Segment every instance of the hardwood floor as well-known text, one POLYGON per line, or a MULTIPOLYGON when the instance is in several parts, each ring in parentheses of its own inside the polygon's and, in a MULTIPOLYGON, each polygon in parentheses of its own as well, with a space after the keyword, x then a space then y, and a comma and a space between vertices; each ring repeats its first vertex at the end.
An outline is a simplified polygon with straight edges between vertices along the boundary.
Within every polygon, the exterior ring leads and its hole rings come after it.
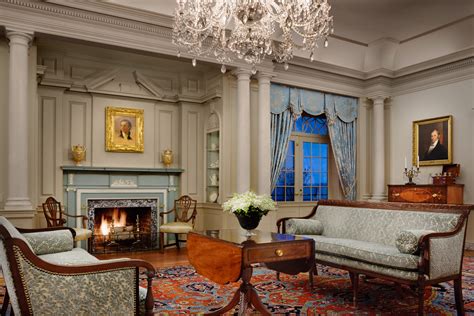
MULTIPOLYGON (((130 252, 125 253, 105 254, 96 254, 95 256, 100 259, 130 258, 135 259, 140 259, 145 260, 149 262, 153 265, 158 268, 163 267, 167 267, 181 265, 188 265, 187 253, 186 248, 181 248, 179 252, 176 248, 165 249, 164 255, 156 251, 130 252)), ((474 256, 474 251, 465 251, 465 256, 474 256)))
POLYGON ((186 248, 181 248, 179 251, 175 248, 170 248, 165 250, 163 254, 158 251, 127 252, 108 254, 93 254, 99 259, 112 259, 121 258, 140 259, 145 260, 149 262, 154 266, 158 268, 182 265, 188 265, 187 252, 186 248))

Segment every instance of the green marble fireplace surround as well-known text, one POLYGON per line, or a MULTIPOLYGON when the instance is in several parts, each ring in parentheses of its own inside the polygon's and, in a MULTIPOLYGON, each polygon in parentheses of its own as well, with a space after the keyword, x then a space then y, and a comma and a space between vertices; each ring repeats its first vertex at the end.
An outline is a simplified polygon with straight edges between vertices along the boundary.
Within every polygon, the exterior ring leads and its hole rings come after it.
MULTIPOLYGON (((69 166, 63 166, 64 205, 68 214, 85 215, 90 219, 94 206, 104 202, 113 204, 116 199, 121 204, 133 201, 146 202, 152 209, 153 222, 157 224, 157 230, 161 223, 158 213, 172 207, 174 200, 180 196, 179 184, 181 173, 185 170, 181 169, 133 168, 103 167, 69 166)), ((81 225, 69 217, 67 225, 71 227, 81 225)), ((174 220, 172 217, 168 217, 168 221, 174 220)), ((87 247, 84 241, 81 246, 87 247)), ((157 238, 154 244, 158 244, 157 238)))

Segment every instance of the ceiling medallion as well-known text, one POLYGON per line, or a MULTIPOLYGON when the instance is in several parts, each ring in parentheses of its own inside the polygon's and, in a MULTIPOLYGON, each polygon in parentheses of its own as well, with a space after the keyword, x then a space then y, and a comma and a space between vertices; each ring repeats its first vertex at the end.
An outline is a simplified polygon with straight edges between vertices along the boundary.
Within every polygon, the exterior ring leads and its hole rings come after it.
POLYGON ((256 65, 262 62, 267 55, 277 62, 285 64, 284 69, 288 68, 288 61, 292 59, 294 48, 302 49, 309 52, 309 59, 313 61, 318 42, 324 40, 324 47, 328 46, 328 37, 333 31, 333 17, 329 15, 331 7, 326 0, 177 0, 173 30, 173 43, 178 46, 178 58, 183 50, 194 57, 192 63, 195 67, 197 56, 214 56, 222 66, 221 71, 226 72, 225 64, 230 62, 236 57, 245 61, 253 66, 253 71, 256 72, 256 65))

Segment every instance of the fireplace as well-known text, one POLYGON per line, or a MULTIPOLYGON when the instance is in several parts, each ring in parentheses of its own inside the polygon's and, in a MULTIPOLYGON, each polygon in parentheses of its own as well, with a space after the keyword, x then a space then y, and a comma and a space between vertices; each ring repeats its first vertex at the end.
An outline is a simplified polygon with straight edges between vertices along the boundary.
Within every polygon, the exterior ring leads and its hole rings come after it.
POLYGON ((158 199, 94 199, 87 202, 88 207, 89 227, 93 232, 89 248, 90 253, 104 253, 153 249, 157 247, 157 230, 158 224, 157 207, 158 199))

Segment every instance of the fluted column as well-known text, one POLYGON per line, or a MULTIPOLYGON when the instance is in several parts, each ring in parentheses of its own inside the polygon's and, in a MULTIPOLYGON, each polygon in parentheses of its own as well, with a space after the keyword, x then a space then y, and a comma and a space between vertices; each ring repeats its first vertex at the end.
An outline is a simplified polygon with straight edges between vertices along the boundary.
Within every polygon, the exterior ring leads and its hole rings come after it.
POLYGON ((33 38, 34 34, 7 29, 6 35, 9 40, 10 51, 9 58, 9 86, 8 125, 8 184, 7 199, 5 205, 5 210, 31 210, 33 209, 28 190, 29 185, 28 172, 28 134, 29 130, 28 121, 28 56, 29 44, 33 38))
POLYGON ((257 152, 257 194, 271 194, 271 146, 270 142, 271 132, 270 92, 270 84, 271 74, 259 73, 257 77, 259 89, 258 96, 258 132, 257 139, 258 137, 257 152))
POLYGON ((250 119, 250 81, 251 71, 244 69, 239 69, 234 72, 237 78, 237 159, 237 166, 236 170, 237 180, 236 178, 237 184, 236 188, 238 193, 242 193, 250 189, 250 180, 251 156, 250 119))
POLYGON ((385 134, 384 111, 384 104, 385 96, 377 96, 372 98, 373 102, 373 123, 372 136, 373 144, 372 142, 373 150, 372 189, 372 200, 383 200, 386 198, 385 181, 385 139, 384 141, 385 134))

